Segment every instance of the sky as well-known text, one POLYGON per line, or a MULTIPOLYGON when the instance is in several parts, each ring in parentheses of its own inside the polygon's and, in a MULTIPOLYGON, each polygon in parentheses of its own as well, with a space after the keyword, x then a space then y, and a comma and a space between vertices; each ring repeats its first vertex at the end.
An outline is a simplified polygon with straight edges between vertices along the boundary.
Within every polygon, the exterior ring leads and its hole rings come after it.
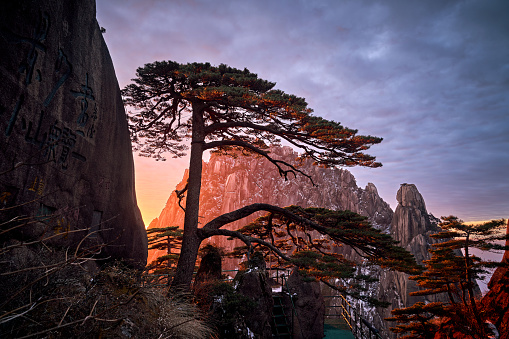
MULTIPOLYGON (((384 164, 381 169, 349 168, 362 188, 370 181, 375 184, 381 197, 396 209, 396 193, 401 183, 415 184, 425 200, 428 212, 438 216, 455 215, 466 221, 509 218, 509 0, 461 1, 429 0, 425 1, 299 0, 151 0, 97 0, 97 18, 100 26, 106 29, 104 36, 113 60, 120 87, 126 86, 135 75, 136 68, 155 61, 170 60, 182 63, 197 62, 224 63, 240 69, 247 68, 261 78, 277 83, 276 88, 305 98, 316 115, 359 130, 359 134, 383 137, 384 141, 368 151, 384 164)), ((172 159, 162 162, 135 156, 137 199, 146 225, 159 214, 188 165, 188 158, 172 159)))

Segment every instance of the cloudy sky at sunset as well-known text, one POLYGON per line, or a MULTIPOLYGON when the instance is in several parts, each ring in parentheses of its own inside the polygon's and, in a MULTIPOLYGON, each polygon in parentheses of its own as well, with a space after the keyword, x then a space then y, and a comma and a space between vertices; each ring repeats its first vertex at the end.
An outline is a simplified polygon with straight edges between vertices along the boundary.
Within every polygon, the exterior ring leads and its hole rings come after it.
MULTIPOLYGON (((401 183, 414 183, 425 199, 428 211, 437 216, 453 214, 467 221, 509 217, 509 1, 388 1, 332 0, 328 1, 238 0, 191 0, 157 1, 97 0, 97 20, 106 30, 105 36, 121 87, 127 85, 138 67, 157 60, 172 60, 183 63, 196 62, 224 63, 237 68, 247 68, 264 79, 276 82, 279 89, 305 98, 317 115, 340 122, 347 127, 359 129, 359 133, 383 137, 385 141, 369 150, 385 166, 377 169, 351 169, 361 187, 373 181, 384 200, 394 209, 396 205, 395 195, 401 183)), ((135 157, 138 201, 146 223, 158 216, 175 185, 181 180, 188 159, 172 159, 162 162, 135 157)))

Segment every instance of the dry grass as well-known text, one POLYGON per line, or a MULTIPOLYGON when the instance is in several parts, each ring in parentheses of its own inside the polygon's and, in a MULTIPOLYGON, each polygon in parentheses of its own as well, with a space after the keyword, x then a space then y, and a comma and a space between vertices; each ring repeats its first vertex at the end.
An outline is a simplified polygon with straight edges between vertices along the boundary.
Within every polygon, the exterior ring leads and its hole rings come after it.
POLYGON ((78 265, 65 260, 67 251, 47 248, 43 246, 18 246, 0 255, 0 262, 10 262, 3 266, 0 278, 0 302, 0 338, 29 338, 34 337, 67 338, 75 337, 84 338, 194 338, 198 339, 213 338, 215 333, 208 325, 199 309, 183 295, 178 295, 168 298, 165 290, 140 286, 140 272, 117 263, 100 268, 92 259, 80 258, 78 265))
POLYGON ((159 326, 162 330, 161 338, 186 338, 205 339, 215 337, 212 328, 199 317, 201 313, 197 306, 187 300, 187 296, 183 295, 174 295, 160 307, 160 314, 157 320, 159 326))

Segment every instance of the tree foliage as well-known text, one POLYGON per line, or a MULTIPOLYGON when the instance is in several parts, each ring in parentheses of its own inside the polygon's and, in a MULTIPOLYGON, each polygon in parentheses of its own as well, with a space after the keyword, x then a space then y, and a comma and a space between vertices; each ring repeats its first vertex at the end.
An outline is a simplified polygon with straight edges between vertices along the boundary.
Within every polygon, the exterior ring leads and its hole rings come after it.
POLYGON ((489 261, 471 253, 473 248, 483 251, 494 251, 509 250, 509 246, 504 246, 496 243, 508 238, 502 231, 505 226, 505 220, 494 220, 480 224, 469 225, 453 216, 443 217, 440 225, 443 230, 431 236, 442 241, 432 245, 431 258, 423 262, 426 269, 421 274, 411 277, 422 289, 410 294, 418 296, 445 294, 450 302, 443 303, 433 303, 433 307, 426 305, 426 307, 418 303, 408 308, 392 310, 394 317, 386 319, 402 323, 391 330, 397 333, 412 333, 407 338, 426 338, 429 328, 436 327, 439 319, 443 327, 454 331, 472 335, 476 338, 485 338, 489 332, 484 323, 484 316, 479 308, 477 280, 483 280, 488 273, 487 269, 504 265, 503 263, 489 261))
MULTIPOLYGON (((202 138, 206 141, 205 149, 215 149, 220 152, 229 153, 233 149, 241 149, 246 152, 261 153, 269 145, 284 140, 302 150, 302 158, 312 158, 319 164, 329 166, 342 166, 361 165, 373 167, 381 166, 373 157, 362 153, 372 145, 381 142, 381 138, 357 135, 357 130, 346 128, 339 123, 314 116, 304 99, 273 88, 275 83, 260 79, 247 69, 241 70, 223 65, 215 67, 207 63, 180 64, 172 61, 150 63, 137 70, 137 78, 122 91, 125 102, 137 110, 129 112, 130 125, 134 143, 142 155, 151 156, 161 159, 167 151, 176 156, 182 156, 186 146, 183 141, 192 137, 192 132, 197 126, 193 119, 194 111, 200 112, 204 129, 202 138)), ((280 163, 273 159, 277 167, 280 163)))
POLYGON ((145 279, 151 284, 165 284, 169 286, 171 282, 171 277, 175 270, 176 265, 178 261, 182 240, 183 231, 176 226, 170 226, 168 227, 147 229, 148 243, 148 249, 151 250, 163 251, 166 253, 159 256, 154 260, 148 264, 145 270, 145 279))
POLYGON ((443 303, 437 302, 430 303, 418 302, 409 307, 401 309, 396 309, 392 311, 393 317, 385 319, 389 321, 396 321, 402 324, 390 329, 395 333, 399 334, 404 333, 409 333, 411 334, 400 337, 402 339, 420 338, 427 339, 433 339, 439 328, 439 323, 435 318, 444 316, 448 314, 447 309, 443 303))
MULTIPOLYGON (((264 241, 237 232, 221 229, 224 225, 259 211, 276 212, 295 221, 304 222, 305 217, 272 205, 254 204, 226 214, 199 229, 199 203, 203 152, 210 151, 232 156, 256 154, 269 160, 278 170, 281 176, 287 179, 300 174, 312 180, 311 176, 299 169, 299 162, 310 159, 317 165, 327 167, 359 165, 369 167, 381 167, 374 157, 365 153, 372 145, 380 143, 382 138, 358 135, 356 130, 344 127, 340 123, 315 116, 303 98, 273 88, 276 84, 262 79, 247 69, 241 70, 224 65, 212 66, 208 63, 197 63, 181 64, 170 61, 149 63, 138 69, 133 83, 123 89, 122 94, 126 104, 131 107, 129 117, 132 139, 141 155, 163 159, 166 152, 178 157, 184 155, 187 148, 186 140, 191 140, 191 147, 188 185, 176 193, 181 201, 186 199, 182 249, 172 286, 188 289, 191 283, 194 267, 201 242, 208 237, 215 235, 234 236, 248 243, 264 241), (289 163, 273 157, 267 149, 271 146, 278 145, 284 141, 301 152, 295 163, 289 163)), ((368 250, 367 255, 374 258, 384 253, 365 246, 359 251, 368 250)), ((279 255, 286 255, 268 242, 263 242, 279 255)), ((308 221, 317 228, 326 228, 317 221, 308 221)), ((351 239, 339 234, 333 235, 340 239, 351 239)))
MULTIPOLYGON (((319 280, 342 292, 375 304, 383 305, 365 294, 365 283, 376 281, 373 277, 362 274, 358 268, 357 263, 345 257, 337 248, 347 245, 357 252, 358 256, 369 264, 387 267, 412 274, 420 272, 421 268, 417 265, 413 256, 401 247, 397 246, 397 242, 388 235, 372 227, 367 218, 351 211, 335 211, 323 208, 304 208, 297 206, 284 207, 284 213, 280 211, 274 211, 258 218, 238 231, 242 235, 247 246, 241 248, 237 248, 233 255, 258 250, 262 251, 269 261, 278 262, 278 266, 296 266, 299 270, 299 274, 306 279, 319 280)), ((202 231, 208 232, 209 228, 207 224, 202 231)))

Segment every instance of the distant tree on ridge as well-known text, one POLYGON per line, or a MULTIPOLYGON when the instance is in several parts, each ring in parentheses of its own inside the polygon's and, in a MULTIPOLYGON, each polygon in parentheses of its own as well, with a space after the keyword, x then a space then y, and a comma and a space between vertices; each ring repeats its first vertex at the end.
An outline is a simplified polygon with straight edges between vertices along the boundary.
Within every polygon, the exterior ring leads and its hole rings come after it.
POLYGON ((168 226, 170 227, 154 228, 147 229, 148 243, 148 250, 164 251, 166 253, 159 256, 147 265, 145 269, 145 277, 151 284, 165 284, 169 286, 171 282, 171 277, 175 270, 176 265, 178 261, 182 240, 182 230, 177 226, 168 226))

